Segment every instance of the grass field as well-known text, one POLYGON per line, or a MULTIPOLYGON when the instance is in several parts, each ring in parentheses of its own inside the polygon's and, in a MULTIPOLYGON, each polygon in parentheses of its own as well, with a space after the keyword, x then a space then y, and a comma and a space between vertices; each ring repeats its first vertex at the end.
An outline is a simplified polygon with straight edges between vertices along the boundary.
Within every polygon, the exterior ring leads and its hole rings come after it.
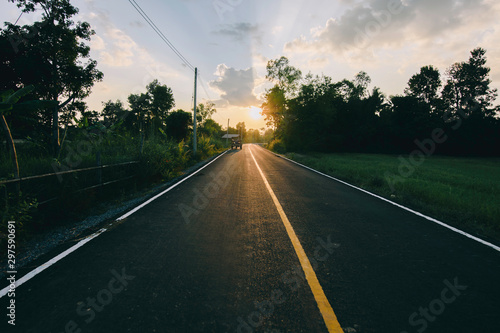
POLYGON ((422 159, 417 158, 410 160, 409 156, 400 156, 365 154, 319 154, 313 153, 306 155, 287 153, 287 157, 301 163, 399 203, 466 231, 498 243, 500 242, 500 158, 462 158, 433 156, 422 159))

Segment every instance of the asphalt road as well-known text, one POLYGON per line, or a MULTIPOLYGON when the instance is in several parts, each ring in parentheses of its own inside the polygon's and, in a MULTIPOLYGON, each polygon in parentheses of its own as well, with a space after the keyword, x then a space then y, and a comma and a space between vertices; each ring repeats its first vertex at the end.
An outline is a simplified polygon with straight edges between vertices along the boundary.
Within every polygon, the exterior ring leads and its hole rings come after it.
MULTIPOLYGON (((15 290, 16 326, 8 325, 7 307, 11 298, 5 296, 0 299, 1 314, 0 332, 329 332, 309 282, 305 279, 301 263, 278 209, 257 167, 257 162, 307 256, 319 283, 344 332, 500 332, 500 257, 499 252, 381 200, 286 161, 255 145, 244 145, 244 149, 226 153, 194 176, 126 218, 105 225, 108 230, 20 286, 15 290)), ((18 279, 79 241, 75 239, 19 271, 18 279)), ((1 289, 8 284, 5 280, 0 283, 1 289)))

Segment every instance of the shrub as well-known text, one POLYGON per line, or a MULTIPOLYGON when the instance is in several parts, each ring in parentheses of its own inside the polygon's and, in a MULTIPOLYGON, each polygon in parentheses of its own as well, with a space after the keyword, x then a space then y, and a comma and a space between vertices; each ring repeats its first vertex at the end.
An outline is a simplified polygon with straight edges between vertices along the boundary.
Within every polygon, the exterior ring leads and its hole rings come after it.
POLYGON ((205 136, 201 136, 198 140, 198 145, 197 145, 199 157, 198 158, 202 160, 207 158, 215 154, 216 152, 215 144, 211 142, 210 138, 205 136))
POLYGON ((179 155, 175 153, 176 147, 171 141, 162 142, 158 140, 154 140, 150 141, 146 141, 144 144, 143 152, 140 159, 140 163, 141 177, 153 181, 159 181, 173 177, 173 170, 179 161, 176 161, 179 155))
POLYGON ((269 143, 268 148, 270 150, 280 154, 284 154, 286 151, 286 147, 284 143, 281 139, 275 139, 269 143))
MULTIPOLYGON (((7 229, 8 221, 15 221, 16 229, 16 242, 24 240, 29 233, 33 231, 33 226, 31 225, 33 221, 33 217, 37 210, 38 204, 37 200, 25 197, 22 193, 17 194, 10 193, 6 195, 5 201, 2 204, 2 211, 0 223, 0 255, 6 249, 5 242, 7 238, 7 229)), ((4 187, 0 190, 5 190, 5 185, 4 187)))

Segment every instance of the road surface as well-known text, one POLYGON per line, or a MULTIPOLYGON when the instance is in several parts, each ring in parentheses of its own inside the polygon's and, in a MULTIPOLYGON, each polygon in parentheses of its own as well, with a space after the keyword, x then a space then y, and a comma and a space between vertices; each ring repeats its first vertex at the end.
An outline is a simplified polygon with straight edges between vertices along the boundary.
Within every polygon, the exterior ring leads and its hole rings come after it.
MULTIPOLYGON (((244 145, 243 150, 228 151, 202 170, 155 200, 127 216, 104 226, 107 230, 18 287, 15 292, 15 327, 8 324, 7 307, 11 299, 5 295, 0 300, 2 315, 1 332, 326 332, 500 332, 500 257, 498 251, 440 226, 412 213, 280 158, 256 145, 244 145), (303 273, 310 268, 307 279, 303 273)), ((18 279, 81 241, 77 238, 17 272, 18 279)), ((5 279, 0 288, 8 285, 5 279)))

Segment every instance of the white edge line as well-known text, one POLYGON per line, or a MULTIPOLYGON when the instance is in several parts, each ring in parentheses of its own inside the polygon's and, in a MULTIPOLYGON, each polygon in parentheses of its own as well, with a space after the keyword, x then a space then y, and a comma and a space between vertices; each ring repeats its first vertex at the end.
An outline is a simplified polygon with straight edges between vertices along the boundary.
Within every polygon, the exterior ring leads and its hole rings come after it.
MULTIPOLYGON (((32 278, 54 264, 90 241, 106 231, 108 229, 102 229, 97 232, 82 240, 68 249, 28 273, 21 278, 16 280, 15 287, 18 287, 32 278)), ((162 192, 115 220, 118 221, 124 219, 137 211, 153 201, 160 197, 186 180, 190 178, 214 162, 223 155, 227 153, 227 150, 221 154, 205 165, 191 174, 162 192)), ((0 298, 4 297, 8 292, 11 286, 8 286, 0 290, 0 298)))
POLYGON ((283 156, 270 151, 265 149, 278 157, 289 161, 295 164, 331 179, 353 188, 368 194, 372 196, 387 202, 393 205, 403 209, 416 215, 424 218, 430 221, 440 225, 462 235, 485 245, 495 250, 500 252, 500 247, 493 244, 454 227, 447 224, 438 220, 428 216, 392 201, 368 191, 326 174, 307 166, 287 158, 283 156))
POLYGON ((178 182, 168 188, 162 192, 151 198, 140 205, 136 207, 130 211, 116 219, 116 221, 118 221, 123 220, 147 205, 160 197, 174 188, 193 176, 214 162, 219 158, 228 152, 228 150, 225 151, 225 152, 221 154, 205 165, 188 176, 187 176, 178 182))
MULTIPOLYGON (((108 229, 102 229, 97 232, 82 240, 68 249, 48 261, 35 269, 31 271, 15 282, 15 287, 17 288, 21 285, 29 280, 38 274, 54 264, 79 248, 85 244, 98 236, 108 229)), ((0 290, 0 299, 8 293, 10 286, 8 286, 0 290)))

